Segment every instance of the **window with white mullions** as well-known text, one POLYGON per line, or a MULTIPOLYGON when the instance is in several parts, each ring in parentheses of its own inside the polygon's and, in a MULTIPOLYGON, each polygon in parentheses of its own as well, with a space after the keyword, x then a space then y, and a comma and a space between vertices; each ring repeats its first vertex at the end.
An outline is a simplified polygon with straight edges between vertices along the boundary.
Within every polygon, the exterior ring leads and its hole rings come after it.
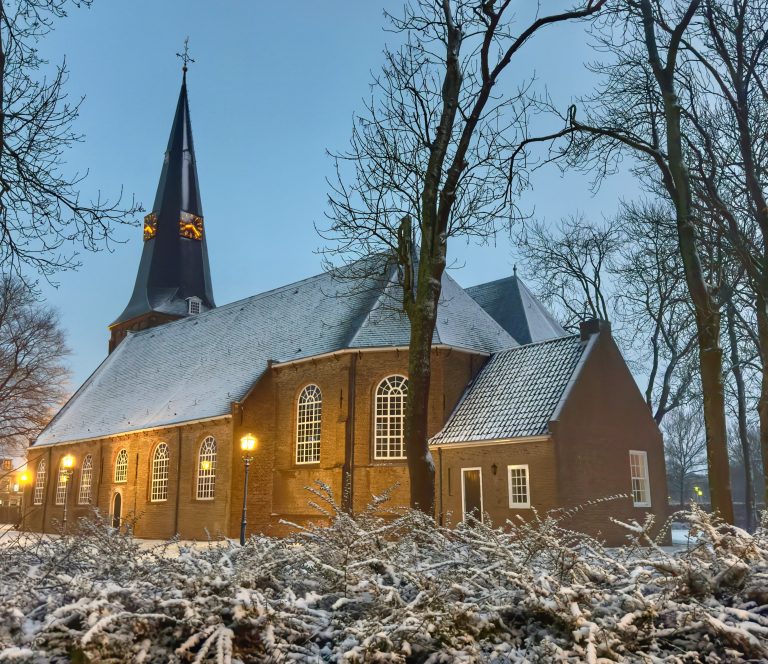
POLYGON ((33 494, 33 505, 41 505, 44 499, 46 476, 47 469, 45 460, 41 460, 38 465, 35 481, 34 493, 33 494))
POLYGON ((202 442, 199 455, 198 466, 197 489, 197 500, 212 500, 215 496, 215 482, 216 460, 217 447, 215 439, 211 436, 207 436, 202 442))
POLYGON ((91 493, 93 466, 92 455, 88 455, 84 458, 81 470, 80 485, 78 495, 78 504, 82 505, 91 503, 91 493))
POLYGON ((393 375, 382 380, 376 390, 375 401, 374 459, 405 459, 404 440, 404 426, 405 406, 408 389, 408 381, 403 375, 393 375))
POLYGON ((121 449, 116 458, 114 473, 114 479, 115 483, 122 483, 127 482, 128 464, 128 457, 126 449, 121 449))
POLYGON ((647 459, 647 452, 629 450, 630 459, 631 485, 633 503, 635 507, 650 507, 651 503, 650 484, 649 479, 647 459))
POLYGON ((529 468, 527 464, 524 465, 508 465, 508 474, 509 508, 530 508, 529 468))
POLYGON ((157 446, 152 459, 150 500, 153 502, 158 502, 167 500, 168 494, 169 463, 169 453, 167 444, 162 443, 157 446))
POLYGON ((69 478, 67 471, 62 464, 59 469, 55 495, 55 505, 64 505, 66 494, 66 489, 69 478))
POLYGON ((296 464, 316 463, 320 461, 321 421, 322 417, 322 394, 318 386, 313 384, 305 387, 299 397, 297 407, 297 431, 296 464))

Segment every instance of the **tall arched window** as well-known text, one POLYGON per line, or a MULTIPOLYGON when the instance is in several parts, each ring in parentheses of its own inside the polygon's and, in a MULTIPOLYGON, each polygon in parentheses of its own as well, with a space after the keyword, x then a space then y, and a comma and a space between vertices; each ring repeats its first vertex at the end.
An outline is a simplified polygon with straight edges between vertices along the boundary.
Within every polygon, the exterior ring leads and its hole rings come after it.
POLYGON ((160 443, 157 447, 152 458, 151 487, 151 492, 150 497, 152 502, 167 501, 168 491, 169 463, 169 457, 168 446, 164 443, 160 443))
POLYGON ((322 395, 318 386, 313 384, 305 387, 299 396, 297 410, 297 435, 296 462, 300 464, 320 462, 320 449, 322 402, 322 395))
POLYGON ((46 464, 45 460, 41 460, 38 465, 36 474, 33 498, 33 504, 37 505, 41 505, 44 499, 46 476, 46 464))
POLYGON ((127 482, 128 464, 128 455, 126 449, 121 449, 116 458, 114 472, 114 479, 115 483, 122 483, 127 482))
POLYGON ((217 448, 215 439, 211 436, 207 436, 203 441, 200 448, 198 463, 197 486, 197 500, 209 500, 215 498, 215 481, 216 459, 217 448))
POLYGON ((91 503, 91 493, 92 479, 93 463, 91 455, 88 455, 84 458, 81 470, 80 485, 78 495, 78 504, 82 505, 91 503))
POLYGON ((408 389, 408 381, 404 376, 394 375, 383 379, 376 389, 375 402, 374 458, 379 459, 405 459, 404 440, 403 442, 405 406, 408 389))
POLYGON ((57 481, 55 496, 55 505, 64 505, 67 492, 67 483, 70 479, 66 470, 62 464, 60 464, 57 481))

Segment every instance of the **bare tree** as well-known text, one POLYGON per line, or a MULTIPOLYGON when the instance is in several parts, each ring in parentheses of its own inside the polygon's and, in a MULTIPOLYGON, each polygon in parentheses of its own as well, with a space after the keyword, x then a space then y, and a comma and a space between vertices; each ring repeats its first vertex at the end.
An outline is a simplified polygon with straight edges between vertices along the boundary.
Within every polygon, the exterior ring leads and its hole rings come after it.
POLYGON ((586 316, 612 321, 615 335, 634 370, 647 378, 644 390, 645 399, 658 424, 670 410, 691 401, 696 370, 694 355, 696 335, 675 239, 674 213, 661 204, 644 202, 623 205, 620 213, 612 220, 599 224, 579 218, 568 219, 553 227, 538 223, 528 226, 520 250, 532 274, 538 294, 558 311, 566 328, 573 327, 586 316))
POLYGON ((681 506, 685 504, 688 489, 689 479, 706 468, 706 442, 700 408, 685 407, 677 409, 670 413, 663 423, 664 445, 668 479, 670 490, 675 492, 681 506))
POLYGON ((68 352, 56 312, 36 301, 31 290, 20 280, 6 276, 0 279, 0 454, 11 455, 23 453, 31 440, 37 436, 50 417, 52 412, 63 400, 69 373, 63 361, 68 352))
POLYGON ((574 0, 577 6, 549 15, 534 17, 528 25, 519 26, 513 14, 512 0, 407 0, 401 17, 389 16, 392 28, 404 40, 399 49, 385 51, 385 65, 373 84, 373 97, 364 116, 356 119, 349 151, 337 156, 338 179, 330 196, 330 227, 322 234, 333 243, 332 251, 345 257, 385 252, 396 259, 401 278, 404 311, 410 323, 409 388, 405 419, 405 445, 408 462, 412 505, 432 514, 434 498, 434 466, 427 443, 428 400, 431 375, 431 347, 450 237, 486 237, 495 231, 500 219, 515 217, 514 194, 520 174, 510 170, 509 155, 524 129, 528 103, 525 87, 510 97, 498 88, 504 73, 534 35, 551 25, 589 17, 599 10, 605 0, 574 0))
POLYGON ((572 166, 593 168, 599 180, 614 170, 618 159, 627 152, 635 157, 633 171, 647 186, 650 192, 663 194, 674 208, 678 251, 696 324, 700 374, 708 455, 708 475, 713 506, 727 522, 733 522, 728 456, 723 375, 723 351, 720 343, 721 317, 717 275, 709 272, 702 258, 700 234, 703 222, 695 201, 690 169, 688 129, 683 123, 686 87, 679 82, 690 74, 690 64, 685 54, 683 41, 703 0, 627 0, 612 3, 595 35, 599 49, 606 53, 605 60, 594 67, 603 76, 603 83, 597 93, 585 102, 588 111, 585 119, 578 118, 575 105, 569 109, 564 129, 549 136, 548 141, 567 136, 572 139, 563 151, 572 166))
POLYGON ((5 271, 21 273, 25 265, 48 278, 58 270, 77 267, 77 246, 93 251, 100 249, 112 237, 115 224, 127 223, 140 208, 136 204, 121 205, 122 194, 114 201, 104 200, 98 192, 93 199, 84 200, 80 188, 87 173, 66 173, 65 151, 82 137, 72 130, 79 111, 80 101, 71 104, 64 89, 68 73, 64 63, 57 67, 52 78, 46 78, 40 70, 47 64, 37 51, 37 44, 53 27, 55 20, 64 16, 69 7, 91 4, 89 0, 0 0, 0 260, 5 271))

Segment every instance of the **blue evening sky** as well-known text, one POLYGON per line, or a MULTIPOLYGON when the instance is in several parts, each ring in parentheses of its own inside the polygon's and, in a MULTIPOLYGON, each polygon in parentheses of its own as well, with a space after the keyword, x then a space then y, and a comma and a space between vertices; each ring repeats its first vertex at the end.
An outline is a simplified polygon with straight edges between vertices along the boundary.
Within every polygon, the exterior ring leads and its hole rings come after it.
MULTIPOLYGON (((381 65, 383 44, 393 37, 382 31, 384 5, 396 11, 401 3, 384 0, 300 0, 293 2, 182 0, 96 0, 91 10, 73 10, 40 47, 53 62, 66 55, 70 72, 69 93, 86 97, 77 126, 86 138, 66 156, 72 169, 91 171, 82 192, 132 193, 149 208, 153 200, 181 80, 180 62, 176 55, 188 34, 194 63, 188 75, 189 95, 215 297, 223 304, 321 272, 321 258, 314 252, 321 244, 313 223, 323 223, 332 164, 325 151, 347 147, 353 113, 362 109, 372 73, 381 65)), ((122 311, 131 293, 142 247, 142 233, 139 225, 120 230, 122 242, 99 254, 83 254, 81 269, 58 276, 58 288, 43 287, 46 299, 60 311, 72 350, 73 388, 80 384, 106 356, 109 324, 122 311)), ((583 64, 593 58, 582 25, 552 27, 529 44, 506 74, 505 85, 512 88, 534 72, 561 106, 592 88, 593 80, 583 64)), ((579 211, 594 218, 615 213, 619 197, 632 196, 634 185, 626 176, 610 179, 596 197, 590 194, 588 177, 574 173, 564 177, 553 167, 539 171, 521 206, 549 222, 579 211)), ((455 240, 448 251, 462 265, 451 274, 464 287, 511 274, 514 250, 507 236, 500 236, 494 245, 480 247, 455 240)), ((556 9, 565 3, 548 0, 542 4, 556 9)), ((532 0, 517 0, 521 7, 533 6, 532 0)))

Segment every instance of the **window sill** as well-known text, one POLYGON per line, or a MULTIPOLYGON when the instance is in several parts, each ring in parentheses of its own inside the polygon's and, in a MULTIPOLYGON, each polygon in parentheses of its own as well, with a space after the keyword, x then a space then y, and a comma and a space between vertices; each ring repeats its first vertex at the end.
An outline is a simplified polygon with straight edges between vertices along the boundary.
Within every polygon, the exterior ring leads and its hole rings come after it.
POLYGON ((633 507, 640 508, 648 508, 652 507, 652 505, 649 501, 649 503, 633 503, 633 507))

